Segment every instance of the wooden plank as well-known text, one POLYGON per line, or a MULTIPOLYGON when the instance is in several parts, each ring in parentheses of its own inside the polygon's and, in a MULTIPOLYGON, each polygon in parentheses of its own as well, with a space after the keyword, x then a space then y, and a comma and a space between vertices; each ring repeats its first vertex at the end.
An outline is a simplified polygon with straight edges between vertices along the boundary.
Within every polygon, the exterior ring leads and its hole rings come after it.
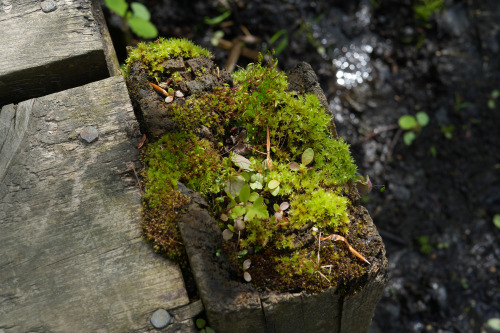
MULTIPOLYGON (((177 265, 155 254, 149 245, 143 241, 139 224, 141 217, 140 193, 130 163, 139 167, 137 146, 140 136, 123 78, 117 76, 84 86, 2 108, 0 115, 0 161, 4 161, 0 171, 0 327, 1 333, 34 331, 61 332, 142 332, 153 329, 149 321, 152 313, 159 308, 172 309, 189 304, 181 273, 177 265), (90 144, 82 140, 79 133, 88 125, 98 129, 98 139, 90 144)), ((192 328, 192 320, 180 314, 170 327, 192 328)))
POLYGON ((0 75, 0 106, 21 101, 74 87, 105 78, 110 76, 106 59, 101 27, 93 14, 91 0, 44 0, 43 4, 51 2, 56 5, 56 9, 47 13, 42 10, 40 1, 6 0, 11 6, 0 6, 0 75))

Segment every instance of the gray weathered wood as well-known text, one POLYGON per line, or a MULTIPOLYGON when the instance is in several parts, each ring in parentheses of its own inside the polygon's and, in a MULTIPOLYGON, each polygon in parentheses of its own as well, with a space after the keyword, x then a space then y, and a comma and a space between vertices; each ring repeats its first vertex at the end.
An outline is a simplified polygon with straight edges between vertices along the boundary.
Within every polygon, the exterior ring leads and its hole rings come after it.
MULTIPOLYGON (((136 148, 140 136, 123 78, 118 76, 87 85, 18 104, 3 106, 0 116, 0 254, 0 331, 7 333, 32 331, 57 332, 144 332, 152 330, 150 315, 158 308, 172 309, 189 304, 181 273, 177 265, 155 254, 142 238, 140 229, 141 209, 140 194, 130 163, 138 164, 138 152, 136 148), (80 139, 80 131, 87 126, 94 126, 99 132, 98 140, 89 144, 80 139)), ((192 320, 180 315, 164 332, 173 332, 176 326, 183 331, 193 331, 192 320)))
POLYGON ((106 61, 101 31, 102 29, 94 16, 90 0, 44 0, 47 2, 52 1, 57 4, 57 9, 46 13, 42 11, 40 1, 6 0, 11 6, 0 6, 0 106, 21 101, 78 86, 111 76, 106 61))

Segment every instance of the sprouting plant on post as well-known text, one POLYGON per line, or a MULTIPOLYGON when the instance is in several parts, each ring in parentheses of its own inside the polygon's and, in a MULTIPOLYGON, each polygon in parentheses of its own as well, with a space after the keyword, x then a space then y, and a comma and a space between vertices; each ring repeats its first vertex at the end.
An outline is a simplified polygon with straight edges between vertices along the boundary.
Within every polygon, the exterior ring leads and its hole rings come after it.
POLYGON ((159 35, 157 29, 150 21, 150 13, 146 6, 138 2, 132 2, 129 10, 129 5, 126 0, 104 0, 107 7, 119 16, 129 25, 131 30, 138 36, 144 38, 155 38, 159 35))
POLYGON ((420 133, 421 129, 426 126, 429 122, 429 118, 427 113, 420 111, 415 116, 409 115, 405 115, 400 118, 399 119, 398 123, 401 129, 406 131, 403 136, 403 139, 406 145, 410 146, 416 138, 418 133, 420 133))

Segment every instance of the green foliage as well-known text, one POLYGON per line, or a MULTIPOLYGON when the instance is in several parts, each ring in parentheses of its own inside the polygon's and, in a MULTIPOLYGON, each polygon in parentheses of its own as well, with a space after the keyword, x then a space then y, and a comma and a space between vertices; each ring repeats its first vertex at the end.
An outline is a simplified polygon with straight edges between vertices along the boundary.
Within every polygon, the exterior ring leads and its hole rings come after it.
POLYGON ((447 125, 449 126, 443 125, 441 125, 441 131, 446 138, 447 139, 452 139, 453 137, 453 132, 455 128, 453 125, 447 125))
POLYGON ((423 235, 417 237, 417 240, 420 246, 420 252, 426 255, 428 255, 432 252, 433 248, 429 241, 429 236, 425 235, 423 235))
POLYGON ((221 23, 225 20, 231 15, 231 11, 227 10, 224 10, 221 14, 217 16, 212 18, 206 17, 204 19, 204 23, 208 25, 216 25, 221 23))
MULTIPOLYGON (((171 258, 178 257, 180 238, 176 238, 175 214, 181 211, 188 199, 176 189, 179 182, 203 194, 211 204, 214 216, 218 217, 224 240, 234 243, 236 261, 252 253, 248 250, 272 247, 280 252, 274 255, 279 264, 277 270, 290 274, 313 274, 319 263, 297 238, 299 233, 315 232, 348 234, 349 227, 348 208, 350 204, 344 193, 344 185, 350 180, 356 178, 357 170, 347 144, 341 139, 334 139, 329 130, 330 118, 322 108, 316 96, 309 94, 299 94, 289 91, 286 75, 276 69, 276 64, 269 67, 256 63, 233 74, 234 87, 222 86, 209 93, 168 105, 169 111, 180 132, 168 134, 155 143, 149 145, 144 153, 145 181, 144 205, 146 210, 143 226, 147 238, 151 240, 157 250, 166 251, 171 258), (234 129, 245 129, 237 144, 248 147, 245 156, 232 152, 237 145, 229 139, 238 136, 234 129), (201 126, 208 129, 210 141, 198 137, 201 126), (269 150, 269 159, 262 155, 262 150, 269 150), (169 249, 178 249, 173 255, 169 249)), ((162 63, 169 58, 181 57, 186 58, 202 55, 209 56, 208 52, 185 40, 160 40, 156 43, 142 44, 129 53, 128 68, 136 61, 142 62, 152 75, 162 72, 162 63)), ((250 281, 250 273, 245 270, 245 280, 250 281)))
POLYGON ((277 56, 282 53, 288 44, 288 34, 287 30, 283 29, 282 29, 278 31, 269 39, 269 45, 274 45, 278 40, 279 42, 274 49, 275 55, 277 56))
POLYGON ((163 72, 165 68, 160 64, 167 59, 182 57, 186 60, 192 58, 203 55, 207 57, 211 57, 211 53, 207 50, 197 45, 186 39, 178 39, 172 38, 168 39, 160 38, 154 42, 147 43, 143 42, 139 43, 136 48, 132 49, 129 53, 125 65, 124 75, 128 75, 131 65, 136 62, 141 62, 148 67, 150 75, 154 76, 154 72, 163 72))
POLYGON ((132 11, 128 11, 129 4, 125 0, 105 0, 106 6, 127 22, 134 33, 140 37, 147 38, 154 38, 158 36, 158 32, 156 28, 150 21, 150 13, 148 9, 142 4, 137 2, 133 2, 129 5, 132 11))
POLYGON ((500 95, 500 91, 496 89, 491 92, 490 97, 487 102, 488 108, 493 109, 494 109, 496 105, 496 101, 500 95))
POLYGON ((215 333, 215 330, 207 326, 207 325, 206 321, 202 318, 198 318, 195 322, 196 326, 199 330, 200 333, 215 333))
POLYGON ((442 11, 444 7, 444 0, 418 0, 416 4, 413 7, 414 13, 416 18, 421 21, 426 22, 430 19, 433 14, 438 13, 442 11))
POLYGON ((166 135, 153 144, 149 145, 143 155, 143 160, 146 166, 144 185, 143 204, 145 208, 145 212, 142 225, 146 239, 151 241, 156 251, 165 253, 169 258, 176 260, 184 259, 184 251, 181 245, 181 238, 175 222, 176 214, 180 212, 188 201, 187 197, 177 190, 178 181, 182 181, 191 188, 205 194, 210 191, 219 192, 223 182, 218 179, 220 172, 220 158, 217 152, 211 147, 209 142, 185 133, 172 133, 166 135))
POLYGON ((493 222, 496 227, 500 229, 500 214, 495 214, 493 218, 493 222))
POLYGON ((418 133, 421 131, 422 127, 426 127, 429 122, 429 118, 426 112, 418 112, 415 116, 409 115, 405 115, 399 118, 398 123, 401 129, 406 131, 403 136, 404 141, 407 146, 411 145, 416 138, 418 133))

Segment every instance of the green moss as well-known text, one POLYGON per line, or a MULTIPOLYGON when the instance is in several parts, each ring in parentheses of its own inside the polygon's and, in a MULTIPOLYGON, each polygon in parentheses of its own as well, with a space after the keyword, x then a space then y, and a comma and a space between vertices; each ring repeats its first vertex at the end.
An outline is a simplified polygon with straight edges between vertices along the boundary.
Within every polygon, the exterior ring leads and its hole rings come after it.
POLYGON ((197 45, 186 39, 180 39, 170 38, 168 39, 160 38, 154 42, 147 43, 143 42, 139 43, 136 48, 132 49, 128 54, 128 57, 122 70, 125 76, 128 76, 132 64, 136 62, 141 62, 149 68, 149 74, 153 74, 155 72, 163 72, 164 69, 161 64, 165 60, 182 57, 184 60, 201 56, 212 57, 211 53, 207 50, 197 45))
MULTIPOLYGON (((344 193, 344 186, 348 180, 355 179, 357 170, 346 143, 341 139, 334 139, 329 130, 330 119, 315 95, 289 92, 286 75, 276 69, 276 64, 269 67, 256 63, 233 74, 234 87, 222 86, 207 94, 186 99, 183 103, 173 103, 168 106, 172 118, 178 126, 179 132, 167 135, 148 147, 144 154, 146 184, 144 198, 145 215, 143 225, 147 238, 151 240, 157 250, 164 251, 172 258, 182 257, 181 242, 175 222, 176 216, 189 200, 176 189, 179 181, 204 195, 211 204, 214 217, 218 218, 221 228, 234 231, 237 223, 245 225, 238 237, 232 237, 230 248, 241 250, 271 249, 277 279, 281 280, 285 290, 300 275, 305 284, 299 287, 308 289, 307 284, 311 282, 318 286, 325 286, 324 281, 333 281, 352 272, 360 275, 363 270, 356 260, 341 271, 317 274, 321 267, 333 260, 348 260, 348 253, 345 257, 324 248, 319 262, 306 236, 337 233, 347 236, 355 220, 347 213, 352 206, 344 193), (272 169, 268 169, 265 155, 268 127, 271 147, 272 169), (233 153, 237 145, 248 152, 246 158, 233 153), (315 154, 304 160, 304 151, 315 154), (289 208, 279 208, 283 202, 289 203, 289 208)), ((158 43, 144 44, 130 54, 131 58, 146 64, 150 72, 162 72, 161 63, 169 57, 190 57, 202 53, 189 43, 186 51, 172 50, 163 43, 176 45, 187 41, 162 40, 158 43)), ((127 60, 128 67, 135 60, 127 60)))
POLYGON ((212 191, 219 192, 222 183, 218 178, 221 172, 220 157, 207 140, 198 138, 190 134, 177 132, 165 135, 161 139, 147 147, 143 155, 143 161, 145 165, 144 182, 145 191, 143 195, 144 215, 142 224, 145 236, 150 241, 158 252, 166 253, 169 258, 176 260, 184 260, 184 250, 182 244, 182 240, 175 222, 176 217, 183 209, 188 202, 188 198, 176 189, 179 182, 183 182, 189 187, 204 194, 212 191))

